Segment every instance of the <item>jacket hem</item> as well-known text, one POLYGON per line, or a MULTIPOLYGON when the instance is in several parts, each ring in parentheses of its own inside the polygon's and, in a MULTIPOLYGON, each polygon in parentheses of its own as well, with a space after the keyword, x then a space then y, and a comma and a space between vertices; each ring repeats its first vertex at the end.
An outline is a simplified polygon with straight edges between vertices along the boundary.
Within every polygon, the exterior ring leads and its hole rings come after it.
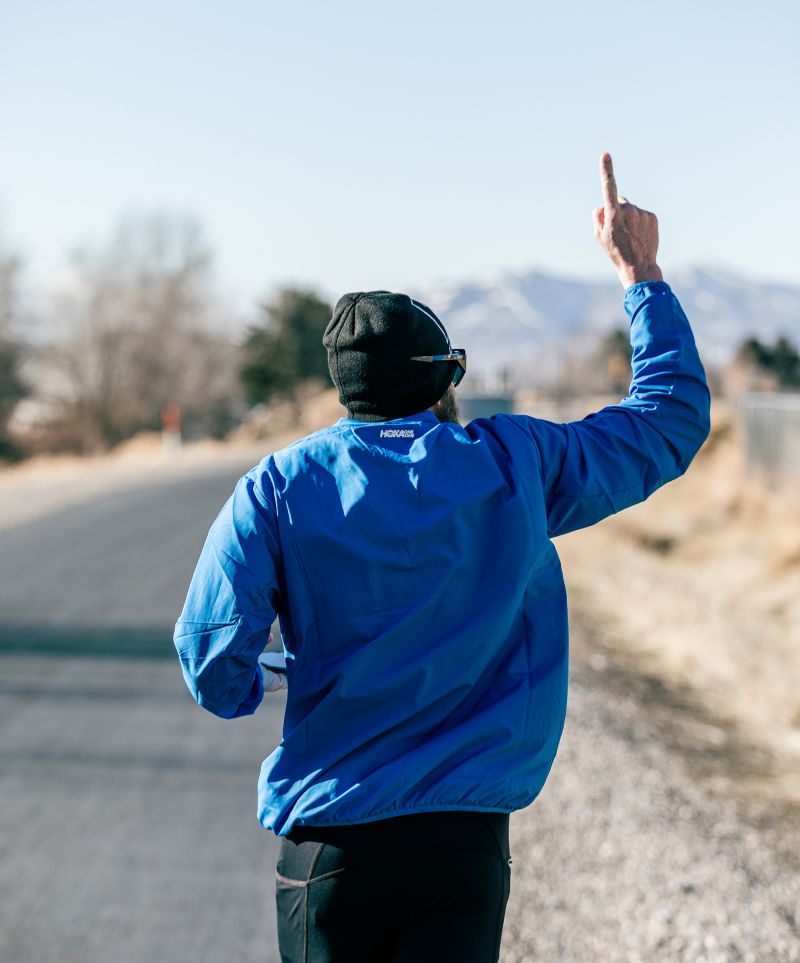
POLYGON ((339 826, 358 825, 406 815, 440 812, 488 812, 508 814, 524 807, 512 807, 460 804, 429 804, 431 805, 410 806, 399 808, 393 807, 348 819, 306 820, 299 818, 284 826, 278 835, 285 835, 296 827, 302 826, 322 828, 339 826))

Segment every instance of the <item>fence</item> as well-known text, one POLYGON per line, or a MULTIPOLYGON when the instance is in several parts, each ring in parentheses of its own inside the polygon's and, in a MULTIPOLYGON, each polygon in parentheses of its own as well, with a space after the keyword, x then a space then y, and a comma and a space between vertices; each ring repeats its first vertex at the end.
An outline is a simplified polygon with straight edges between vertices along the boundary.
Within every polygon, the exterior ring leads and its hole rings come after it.
POLYGON ((466 423, 476 418, 485 417, 490 417, 495 414, 504 413, 510 413, 513 409, 513 396, 509 394, 501 395, 458 393, 457 398, 462 423, 466 423))
POLYGON ((780 476, 800 479, 800 394, 758 393, 743 395, 739 403, 744 436, 745 450, 748 465, 774 478, 780 476))

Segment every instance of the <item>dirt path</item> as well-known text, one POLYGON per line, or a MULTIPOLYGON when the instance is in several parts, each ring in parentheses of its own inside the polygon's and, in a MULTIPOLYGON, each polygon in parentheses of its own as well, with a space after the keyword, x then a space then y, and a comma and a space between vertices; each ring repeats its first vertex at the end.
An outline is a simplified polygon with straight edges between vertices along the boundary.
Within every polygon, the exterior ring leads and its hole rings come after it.
POLYGON ((703 963, 783 963, 800 960, 800 882, 796 843, 800 836, 800 811, 753 799, 739 792, 736 781, 745 751, 749 775, 766 760, 755 757, 711 721, 701 707, 593 647, 591 629, 574 617, 572 678, 566 732, 554 769, 540 799, 529 809, 512 817, 512 886, 501 963, 703 963))

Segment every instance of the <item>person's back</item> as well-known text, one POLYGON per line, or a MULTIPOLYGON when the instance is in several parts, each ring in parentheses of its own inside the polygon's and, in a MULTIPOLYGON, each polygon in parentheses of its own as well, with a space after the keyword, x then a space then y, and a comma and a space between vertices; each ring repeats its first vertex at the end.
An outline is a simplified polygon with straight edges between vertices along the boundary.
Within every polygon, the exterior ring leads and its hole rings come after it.
POLYGON ((251 476, 258 491, 274 503, 273 532, 282 549, 285 618, 281 624, 290 677, 283 741, 262 772, 260 814, 265 825, 283 834, 314 812, 328 825, 440 808, 515 810, 529 803, 543 783, 555 754, 565 709, 567 631, 563 584, 557 555, 548 535, 540 475, 530 438, 515 419, 497 418, 462 428, 428 413, 375 426, 348 419, 268 458, 251 476), (325 775, 302 787, 293 777, 302 766, 325 775))
MULTIPOLYGON (((447 401, 455 364, 466 365, 429 308, 400 295, 377 291, 344 296, 325 334, 331 373, 351 417, 266 458, 241 480, 209 533, 174 639, 192 692, 207 709, 227 718, 255 711, 265 692, 257 662, 274 616, 279 615, 287 663, 288 695, 282 743, 264 762, 259 783, 259 819, 284 838, 277 872, 282 958, 336 959, 496 959, 508 886, 507 814, 529 804, 541 790, 557 750, 566 708, 567 634, 566 594, 552 537, 595 522, 640 500, 684 471, 708 433, 708 392, 687 320, 653 262, 641 280, 623 258, 620 270, 631 327, 634 378, 628 398, 580 422, 558 425, 527 416, 501 415, 458 426, 447 401), (415 871, 438 846, 446 846, 450 874, 415 890, 415 871), (464 920, 464 900, 484 908, 464 920), (452 911, 429 912, 429 905, 452 905, 452 911), (454 852, 473 854, 463 864, 454 852)), ((605 212, 621 210, 607 178, 605 212)), ((647 246, 645 228, 635 237, 647 246)))

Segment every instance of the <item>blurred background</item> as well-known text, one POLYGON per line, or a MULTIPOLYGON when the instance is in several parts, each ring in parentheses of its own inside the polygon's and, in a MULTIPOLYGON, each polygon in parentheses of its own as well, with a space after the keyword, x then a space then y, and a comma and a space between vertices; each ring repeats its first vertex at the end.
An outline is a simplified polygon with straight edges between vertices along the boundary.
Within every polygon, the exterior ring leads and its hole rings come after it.
POLYGON ((625 0, 555 6, 526 3, 283 4, 240 1, 123 4, 10 0, 0 6, 0 761, 0 956, 4 961, 277 960, 272 877, 275 841, 254 819, 257 766, 279 741, 283 698, 275 695, 253 718, 226 724, 198 710, 183 687, 170 636, 207 529, 238 477, 266 454, 340 417, 320 339, 335 300, 348 290, 402 290, 431 305, 469 356, 469 374, 458 392, 463 419, 509 410, 565 422, 623 397, 631 377, 622 289, 593 239, 590 210, 600 202, 598 157, 611 151, 621 193, 659 216, 662 269, 693 325, 713 391, 713 434, 686 477, 620 517, 558 541, 571 594, 574 687, 563 749, 541 801, 514 818, 515 876, 502 960, 800 960, 800 276, 798 272, 800 117, 800 13, 793 2, 674 4, 660 11, 625 0))

